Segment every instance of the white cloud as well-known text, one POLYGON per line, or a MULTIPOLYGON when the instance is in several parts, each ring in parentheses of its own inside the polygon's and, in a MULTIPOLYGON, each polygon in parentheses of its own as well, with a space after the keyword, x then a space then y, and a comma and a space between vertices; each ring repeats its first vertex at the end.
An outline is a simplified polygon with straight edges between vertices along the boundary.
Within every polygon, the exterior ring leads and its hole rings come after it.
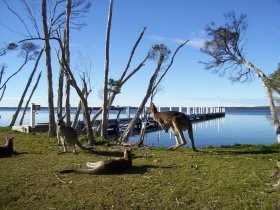
POLYGON ((195 38, 193 39, 189 39, 191 40, 187 43, 191 46, 196 48, 200 48, 199 49, 203 47, 204 46, 204 42, 207 41, 205 39, 195 38))
MULTIPOLYGON (((156 35, 152 35, 151 37, 150 35, 150 38, 156 41, 165 42, 175 42, 176 44, 180 44, 184 43, 187 39, 174 38, 169 38, 161 36, 156 35)), ((191 38, 187 44, 188 45, 199 49, 203 47, 205 40, 206 39, 198 38, 192 38, 192 40, 191 38)))

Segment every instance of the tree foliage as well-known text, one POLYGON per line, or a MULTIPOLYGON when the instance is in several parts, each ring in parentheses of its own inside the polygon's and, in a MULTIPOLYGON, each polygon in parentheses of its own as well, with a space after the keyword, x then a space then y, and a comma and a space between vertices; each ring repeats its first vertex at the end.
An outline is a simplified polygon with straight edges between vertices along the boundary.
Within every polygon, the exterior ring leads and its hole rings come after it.
POLYGON ((206 54, 213 58, 213 59, 207 62, 202 62, 207 70, 214 70, 215 73, 218 73, 223 76, 226 74, 229 74, 229 78, 233 81, 239 81, 244 82, 250 80, 252 75, 252 71, 245 66, 243 64, 245 60, 244 55, 244 44, 243 39, 248 26, 246 19, 246 14, 241 14, 238 18, 234 12, 229 12, 224 15, 226 20, 224 25, 218 26, 213 22, 206 26, 206 32, 210 40, 206 41, 204 46, 200 51, 206 54))
POLYGON ((267 83, 268 81, 269 86, 273 89, 278 91, 279 93, 280 87, 280 64, 278 64, 278 66, 277 70, 273 73, 269 75, 268 79, 267 83))

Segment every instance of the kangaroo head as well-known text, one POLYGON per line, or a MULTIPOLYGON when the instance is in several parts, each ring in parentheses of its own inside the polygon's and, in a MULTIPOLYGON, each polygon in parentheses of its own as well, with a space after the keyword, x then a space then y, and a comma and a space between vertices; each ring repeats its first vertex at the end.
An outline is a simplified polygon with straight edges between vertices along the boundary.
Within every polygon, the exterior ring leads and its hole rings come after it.
POLYGON ((13 147, 13 141, 14 137, 6 137, 6 145, 5 146, 9 147, 13 147))
POLYGON ((151 102, 150 107, 150 112, 153 113, 157 113, 158 112, 156 107, 153 102, 152 104, 151 102))

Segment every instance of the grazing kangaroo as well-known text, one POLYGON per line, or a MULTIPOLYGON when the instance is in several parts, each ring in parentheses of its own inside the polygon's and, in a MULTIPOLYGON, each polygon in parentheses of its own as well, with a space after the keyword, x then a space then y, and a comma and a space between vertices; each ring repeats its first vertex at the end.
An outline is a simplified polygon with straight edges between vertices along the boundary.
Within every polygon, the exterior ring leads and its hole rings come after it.
POLYGON ((5 157, 14 155, 13 145, 13 141, 14 137, 6 137, 6 142, 5 146, 0 146, 0 157, 5 157))
POLYGON ((73 153, 77 152, 76 151, 76 145, 80 148, 86 150, 90 150, 90 149, 83 146, 81 144, 78 139, 78 135, 76 130, 72 127, 68 126, 66 126, 63 120, 65 116, 60 119, 58 119, 57 124, 57 133, 58 143, 60 146, 60 140, 62 144, 64 149, 64 152, 67 152, 66 148, 66 144, 68 146, 73 146, 73 153))
POLYGON ((132 156, 131 149, 124 149, 124 156, 122 157, 113 158, 106 160, 95 162, 88 162, 86 163, 87 169, 83 170, 84 169, 73 169, 60 171, 60 173, 69 173, 76 172, 74 173, 94 174, 112 174, 121 173, 128 170, 132 167, 132 156))
POLYGON ((171 127, 171 128, 175 135, 176 141, 176 145, 170 147, 169 149, 176 149, 186 144, 186 141, 183 132, 184 130, 188 130, 188 133, 191 144, 193 151, 198 151, 195 147, 194 141, 193 134, 192 124, 188 116, 181 112, 173 111, 162 112, 158 112, 157 109, 153 103, 151 103, 150 107, 150 111, 152 115, 154 120, 159 123, 162 128, 166 131, 171 127))

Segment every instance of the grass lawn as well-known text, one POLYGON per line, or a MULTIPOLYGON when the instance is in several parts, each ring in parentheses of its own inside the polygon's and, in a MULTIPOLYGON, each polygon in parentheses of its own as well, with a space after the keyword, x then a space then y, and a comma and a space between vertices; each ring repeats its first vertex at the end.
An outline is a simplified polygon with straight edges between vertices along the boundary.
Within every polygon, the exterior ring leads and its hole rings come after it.
POLYGON ((280 154, 280 147, 273 145, 269 147, 259 146, 241 146, 210 148, 204 148, 196 153, 189 149, 184 148, 173 151, 167 151, 163 148, 149 148, 145 147, 133 149, 133 168, 126 173, 115 175, 60 174, 59 170, 74 168, 85 168, 85 162, 93 162, 117 156, 122 156, 122 148, 114 146, 98 146, 92 152, 77 150, 77 154, 72 154, 72 149, 65 154, 61 154, 63 148, 57 145, 57 139, 49 139, 46 133, 40 133, 28 134, 12 131, 8 128, 0 128, 0 144, 4 145, 6 136, 15 136, 14 147, 17 152, 22 153, 13 157, 0 159, 0 209, 200 209, 274 209, 280 198, 280 191, 269 194, 264 191, 278 182, 269 178, 276 167, 276 162, 280 154))

